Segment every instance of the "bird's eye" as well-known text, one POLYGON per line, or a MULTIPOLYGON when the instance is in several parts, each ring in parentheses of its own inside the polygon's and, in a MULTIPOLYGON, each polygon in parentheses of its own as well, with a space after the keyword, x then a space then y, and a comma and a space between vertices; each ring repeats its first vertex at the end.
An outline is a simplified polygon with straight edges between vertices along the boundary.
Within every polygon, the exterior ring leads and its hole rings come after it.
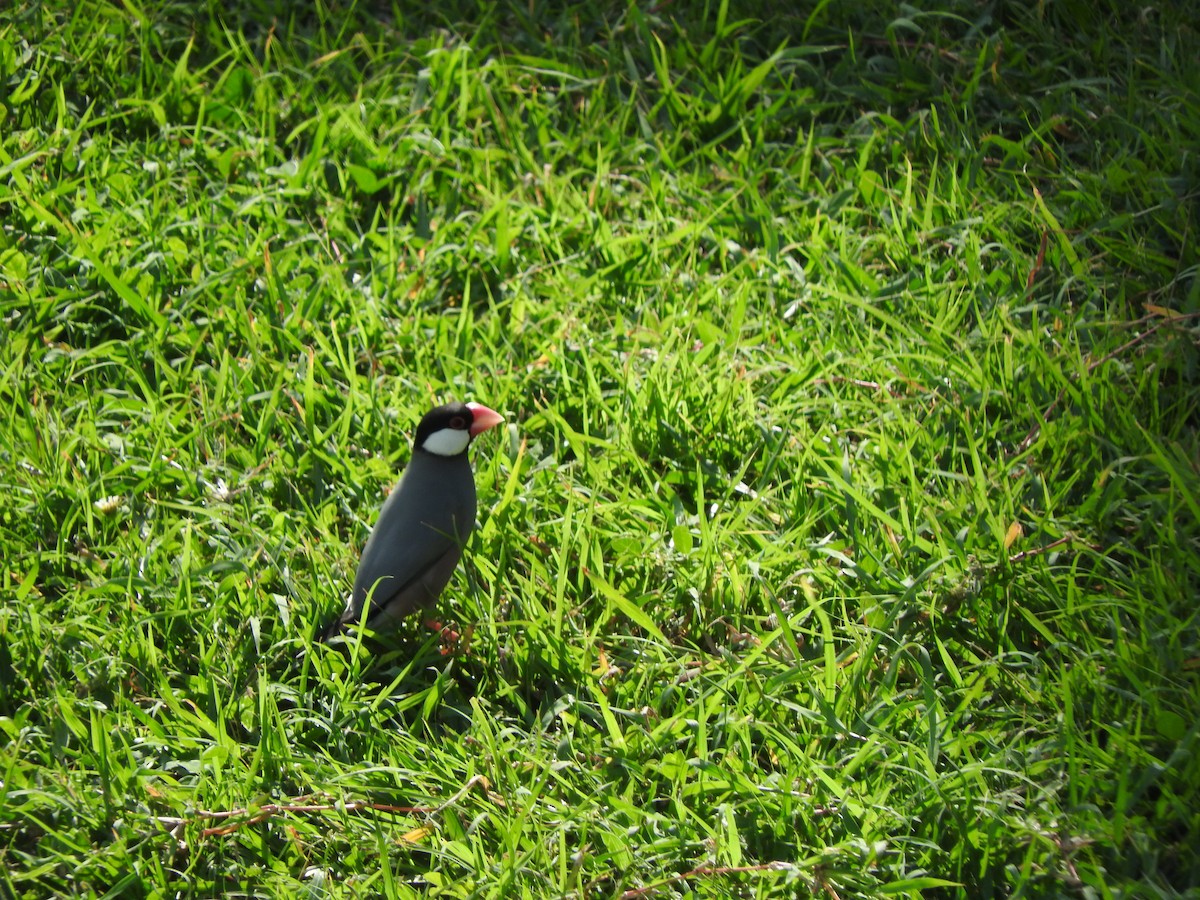
POLYGON ((468 427, 465 418, 461 416, 454 416, 449 423, 450 428, 457 430, 463 430, 468 427))

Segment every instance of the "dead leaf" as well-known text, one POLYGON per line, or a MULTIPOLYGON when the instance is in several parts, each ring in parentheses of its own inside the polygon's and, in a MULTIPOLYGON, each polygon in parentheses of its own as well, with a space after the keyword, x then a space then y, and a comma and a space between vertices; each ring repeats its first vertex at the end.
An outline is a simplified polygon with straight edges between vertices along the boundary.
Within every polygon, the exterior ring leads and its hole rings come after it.
POLYGON ((1019 521, 1014 520, 1010 525, 1005 536, 1003 546, 1006 551, 1012 546, 1014 542, 1023 536, 1023 529, 1019 521))
POLYGON ((397 839, 396 843, 405 844, 418 844, 432 832, 432 828, 428 826, 422 826, 408 832, 397 839))

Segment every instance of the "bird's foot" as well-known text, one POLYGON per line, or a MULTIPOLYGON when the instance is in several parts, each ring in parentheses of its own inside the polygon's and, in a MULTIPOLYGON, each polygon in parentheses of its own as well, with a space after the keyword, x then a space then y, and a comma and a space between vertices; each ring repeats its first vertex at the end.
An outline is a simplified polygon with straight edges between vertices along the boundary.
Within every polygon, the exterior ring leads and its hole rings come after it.
POLYGON ((440 654, 444 656, 458 654, 469 655, 470 642, 474 627, 469 625, 462 634, 455 630, 450 626, 429 618, 424 624, 431 630, 437 631, 441 640, 440 654))

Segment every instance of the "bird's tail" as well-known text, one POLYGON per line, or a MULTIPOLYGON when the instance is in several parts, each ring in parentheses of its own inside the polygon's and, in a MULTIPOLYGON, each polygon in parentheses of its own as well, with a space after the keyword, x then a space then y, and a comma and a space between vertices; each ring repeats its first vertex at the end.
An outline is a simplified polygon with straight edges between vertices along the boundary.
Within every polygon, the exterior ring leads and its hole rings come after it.
POLYGON ((340 614, 321 627, 314 633, 313 642, 327 643, 334 638, 342 635, 345 631, 348 624, 343 614, 340 614))
POLYGON ((340 612, 329 621, 315 631, 313 635, 313 642, 327 643, 334 638, 342 635, 353 621, 350 602, 348 598, 346 604, 340 612))

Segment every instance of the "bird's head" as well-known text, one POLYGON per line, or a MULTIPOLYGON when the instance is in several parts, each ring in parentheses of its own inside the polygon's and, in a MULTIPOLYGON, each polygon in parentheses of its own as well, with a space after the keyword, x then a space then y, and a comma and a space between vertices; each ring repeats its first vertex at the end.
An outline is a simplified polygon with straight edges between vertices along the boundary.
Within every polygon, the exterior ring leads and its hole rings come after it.
POLYGON ((464 453, 474 437, 504 421, 503 417, 492 409, 477 403, 460 403, 456 402, 437 407, 426 414, 418 425, 414 439, 414 447, 436 456, 453 457, 464 453))

